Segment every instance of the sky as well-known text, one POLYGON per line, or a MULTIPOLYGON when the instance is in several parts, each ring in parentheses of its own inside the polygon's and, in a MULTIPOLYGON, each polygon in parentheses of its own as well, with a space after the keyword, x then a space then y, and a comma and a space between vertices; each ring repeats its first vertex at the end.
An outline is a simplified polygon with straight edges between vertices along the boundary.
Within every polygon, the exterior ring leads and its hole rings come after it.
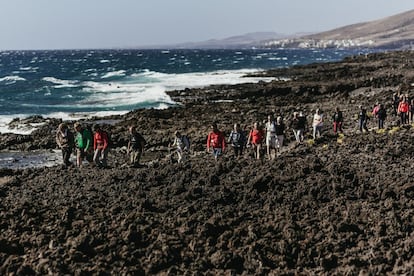
POLYGON ((409 0, 253 0, 88 0, 0 0, 0 50, 51 49, 115 48, 171 44, 187 42, 196 42, 212 39, 219 39, 254 32, 274 32, 287 35, 304 32, 321 32, 351 24, 376 20, 414 9, 414 1, 409 0))

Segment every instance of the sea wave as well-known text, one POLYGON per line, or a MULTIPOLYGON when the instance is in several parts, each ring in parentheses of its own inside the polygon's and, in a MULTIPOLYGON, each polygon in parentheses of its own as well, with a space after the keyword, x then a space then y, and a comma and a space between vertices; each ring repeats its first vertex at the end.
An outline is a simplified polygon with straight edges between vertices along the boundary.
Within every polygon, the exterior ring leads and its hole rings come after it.
POLYGON ((64 80, 53 77, 45 77, 41 80, 48 82, 55 84, 57 84, 53 87, 57 88, 61 88, 76 87, 78 86, 79 82, 75 80, 64 80))
POLYGON ((18 81, 26 81, 26 79, 22 77, 18 76, 7 76, 0 78, 0 83, 5 83, 7 85, 13 84, 17 82, 18 81))
POLYGON ((117 77, 121 77, 126 75, 126 71, 124 70, 119 70, 117 71, 109 72, 105 74, 101 77, 103 79, 117 77))

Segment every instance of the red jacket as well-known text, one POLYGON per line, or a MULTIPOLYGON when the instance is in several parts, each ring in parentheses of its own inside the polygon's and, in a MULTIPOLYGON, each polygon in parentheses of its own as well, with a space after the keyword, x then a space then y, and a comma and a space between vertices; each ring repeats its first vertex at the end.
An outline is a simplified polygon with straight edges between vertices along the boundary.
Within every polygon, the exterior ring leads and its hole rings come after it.
POLYGON ((400 101, 398 108, 398 112, 403 113, 407 113, 409 110, 409 106, 408 102, 402 101, 401 103, 400 101))
POLYGON ((225 138, 222 132, 219 131, 215 132, 214 131, 209 133, 207 141, 207 148, 213 147, 214 148, 222 148, 223 152, 225 149, 225 138))
POLYGON ((257 145, 261 143, 263 139, 264 135, 262 131, 257 129, 253 130, 251 130, 249 134, 249 141, 253 144, 257 145))
POLYGON ((100 130, 96 132, 95 131, 94 138, 94 150, 99 149, 106 149, 108 146, 108 137, 106 133, 104 131, 100 130))

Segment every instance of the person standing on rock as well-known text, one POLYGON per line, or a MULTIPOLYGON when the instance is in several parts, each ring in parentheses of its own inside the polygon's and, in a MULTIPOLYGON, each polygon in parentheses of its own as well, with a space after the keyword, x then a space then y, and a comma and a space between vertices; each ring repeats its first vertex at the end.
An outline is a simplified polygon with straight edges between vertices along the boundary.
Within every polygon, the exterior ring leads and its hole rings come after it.
POLYGON ((320 109, 316 109, 316 111, 313 117, 313 124, 312 122, 313 130, 313 139, 315 139, 321 136, 321 134, 323 126, 323 113, 322 115, 320 109))
POLYGON ((130 166, 135 168, 140 166, 140 160, 143 153, 146 141, 145 140, 143 136, 139 133, 137 131, 135 126, 130 126, 129 129, 129 140, 127 150, 127 152, 130 156, 130 166))
POLYGON ((85 156, 88 160, 88 154, 90 157, 91 153, 93 140, 92 142, 92 135, 90 131, 86 128, 83 128, 81 124, 77 121, 74 125, 74 128, 76 132, 75 143, 76 146, 77 166, 80 167, 82 166, 82 162, 85 156))
POLYGON ((300 142, 303 142, 304 140, 304 135, 306 131, 307 133, 307 127, 308 129, 307 123, 307 119, 305 115, 304 115, 302 111, 299 114, 298 118, 299 120, 300 139, 300 142))
POLYGON ((397 116, 398 112, 398 106, 400 102, 400 98, 397 93, 394 93, 392 99, 393 111, 393 115, 396 116, 397 116))
POLYGON ((276 123, 271 115, 269 115, 265 126, 266 130, 266 141, 267 155, 269 160, 274 159, 276 155, 277 145, 277 144, 276 123), (274 152, 274 154, 272 154, 272 149, 274 152))
POLYGON ((212 148, 212 150, 214 157, 216 161, 220 155, 224 153, 226 145, 224 134, 220 131, 219 130, 216 123, 213 123, 211 126, 212 131, 208 134, 207 143, 207 152, 210 152, 210 148, 212 148))
POLYGON ((190 141, 188 137, 189 136, 183 135, 178 131, 175 131, 174 136, 174 141, 172 145, 174 147, 175 145, 178 158, 177 160, 179 164, 180 163, 185 160, 186 155, 190 150, 190 141))
POLYGON ((368 120, 367 111, 361 104, 359 107, 359 110, 360 108, 358 116, 359 128, 360 133, 364 132, 363 131, 364 129, 367 133, 368 132, 367 123, 368 120))
POLYGON ((251 145, 252 147, 255 159, 260 159, 260 155, 261 147, 263 140, 264 136, 263 132, 259 127, 257 121, 255 124, 254 122, 253 128, 250 132, 248 138, 247 145, 251 145))
POLYGON ((281 152, 280 151, 283 145, 284 139, 285 123, 284 125, 283 120, 281 116, 278 116, 276 122, 276 135, 277 139, 276 141, 277 151, 281 152))
POLYGON ((294 111, 292 120, 290 122, 289 126, 292 130, 293 131, 296 142, 300 143, 301 141, 300 126, 300 122, 298 116, 299 113, 294 111))
POLYGON ((101 128, 98 124, 93 125, 94 137, 94 153, 93 160, 98 167, 101 168, 106 168, 107 166, 107 158, 109 150, 109 143, 108 134, 104 131, 101 128))
POLYGON ((378 104, 378 110, 377 114, 378 122, 378 127, 379 129, 383 129, 384 127, 384 123, 387 116, 386 110, 382 104, 378 104))
POLYGON ((334 115, 332 116, 333 122, 333 126, 334 134, 336 135, 338 131, 342 133, 343 132, 342 128, 343 124, 343 116, 342 111, 340 111, 339 107, 336 107, 334 115))
POLYGON ((65 166, 69 166, 73 164, 70 162, 70 158, 74 145, 74 138, 73 134, 65 123, 61 123, 58 128, 56 135, 56 142, 62 152, 63 163, 65 166))
POLYGON ((401 124, 406 124, 408 123, 408 119, 409 105, 407 98, 403 97, 398 106, 398 113, 400 116, 400 120, 401 124))
POLYGON ((236 123, 235 125, 234 123, 234 128, 231 132, 228 139, 228 143, 232 146, 234 151, 234 155, 238 158, 242 156, 244 147, 246 143, 246 137, 244 133, 240 128, 240 124, 236 123))

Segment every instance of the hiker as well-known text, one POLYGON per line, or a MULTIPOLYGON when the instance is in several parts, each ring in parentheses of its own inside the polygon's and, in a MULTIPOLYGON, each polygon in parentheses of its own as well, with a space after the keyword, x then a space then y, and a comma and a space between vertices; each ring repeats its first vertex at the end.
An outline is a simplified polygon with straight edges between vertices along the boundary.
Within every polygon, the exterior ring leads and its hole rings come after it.
POLYGON ((307 130, 307 120, 305 115, 304 115, 302 111, 301 110, 298 117, 299 121, 300 138, 300 142, 303 142, 304 138, 304 135, 307 130))
POLYGON ((133 167, 137 167, 141 166, 140 164, 140 160, 143 153, 146 142, 146 141, 143 136, 139 133, 137 131, 135 126, 130 126, 129 129, 129 139, 128 143, 127 152, 130 156, 130 166, 133 167))
POLYGON ((407 98, 403 97, 400 102, 398 106, 398 113, 400 116, 400 120, 401 124, 407 124, 408 122, 408 113, 410 108, 409 105, 407 98))
POLYGON ((364 129, 367 133, 368 131, 367 124, 368 118, 366 109, 361 105, 359 106, 359 110, 360 108, 358 116, 359 122, 359 130, 362 134, 363 130, 364 129))
POLYGON ((92 161, 92 158, 88 158, 93 155, 92 154, 92 135, 90 131, 86 128, 82 127, 82 125, 78 122, 74 123, 74 128, 76 132, 75 142, 76 148, 76 163, 78 167, 82 167, 82 162, 85 157, 88 161, 92 161))
POLYGON ((382 104, 380 104, 379 103, 378 108, 379 106, 377 114, 378 122, 378 127, 379 129, 383 129, 384 127, 384 123, 387 116, 386 110, 382 104))
POLYGON ((235 125, 234 123, 234 128, 231 132, 228 139, 228 143, 232 145, 234 152, 235 156, 238 157, 242 156, 243 150, 245 146, 246 142, 246 137, 244 133, 240 128, 240 124, 236 123, 235 125))
POLYGON ((176 146, 176 150, 178 157, 178 163, 180 163, 183 161, 185 161, 185 157, 188 152, 190 151, 190 142, 188 136, 184 135, 182 135, 179 131, 175 131, 174 136, 174 141, 172 145, 172 146, 176 146))
POLYGON ((208 134, 207 143, 207 152, 210 152, 210 148, 211 146, 212 150, 215 160, 217 161, 218 157, 224 153, 226 145, 224 135, 221 131, 218 130, 216 122, 215 124, 214 122, 211 126, 212 131, 208 134))
POLYGON ((300 122, 298 116, 299 113, 294 111, 292 120, 290 122, 289 126, 292 130, 293 131, 296 142, 300 143, 301 141, 301 135, 300 122))
POLYGON ((247 144, 252 146, 253 151, 255 159, 260 159, 260 156, 261 146, 264 136, 263 132, 259 127, 257 121, 255 124, 254 122, 253 128, 250 132, 248 138, 247 144))
POLYGON ((265 126, 266 130, 266 139, 267 155, 269 160, 274 158, 276 154, 277 146, 276 124, 276 123, 271 115, 269 115, 265 126), (271 154, 272 149, 274 151, 274 155, 271 154))
POLYGON ((397 116, 398 112, 398 107, 400 102, 400 98, 397 93, 393 93, 392 101, 393 111, 393 115, 397 116))
POLYGON ((72 152, 74 144, 74 138, 73 134, 69 129, 66 123, 61 123, 58 127, 58 129, 56 135, 56 142, 62 152, 63 163, 66 167, 67 166, 73 165, 70 161, 70 156, 72 152))
POLYGON ((107 166, 107 157, 109 150, 109 143, 108 134, 104 131, 101 128, 97 123, 93 127, 94 134, 93 139, 94 137, 94 153, 93 160, 98 167, 101 168, 106 168, 107 166))
POLYGON ((323 113, 322 115, 320 109, 316 109, 316 111, 314 115, 313 120, 312 127, 313 125, 313 139, 315 139, 321 136, 321 134, 323 126, 323 113))
POLYGON ((340 111, 339 107, 336 107, 334 115, 332 116, 333 122, 333 126, 334 134, 337 134, 338 131, 342 133, 343 133, 342 127, 343 123, 343 116, 342 111, 340 111))
POLYGON ((379 104, 380 103, 376 102, 373 108, 372 113, 373 117, 376 117, 377 119, 377 115, 379 108, 379 104))
POLYGON ((276 122, 276 143, 277 151, 281 152, 280 151, 283 145, 284 139, 285 124, 284 124, 281 116, 278 116, 276 122))
POLYGON ((413 123, 414 121, 414 99, 412 99, 410 105, 410 122, 413 123))

